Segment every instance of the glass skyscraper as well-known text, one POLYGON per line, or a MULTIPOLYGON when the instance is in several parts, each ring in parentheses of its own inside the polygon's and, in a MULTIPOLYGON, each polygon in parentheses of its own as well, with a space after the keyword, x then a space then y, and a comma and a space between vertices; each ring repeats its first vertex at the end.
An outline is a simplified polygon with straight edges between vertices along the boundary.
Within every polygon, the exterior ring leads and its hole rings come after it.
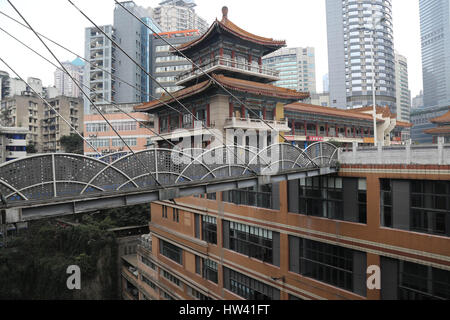
POLYGON ((426 108, 435 107, 450 106, 450 0, 420 0, 420 18, 421 28, 422 50, 423 83, 424 87, 424 105, 426 108))
POLYGON ((328 45, 329 65, 329 78, 331 106, 341 108, 354 108, 373 104, 372 78, 375 71, 376 101, 377 105, 390 107, 393 113, 397 113, 396 102, 395 63, 393 40, 392 11, 391 0, 326 0, 328 45), (372 25, 375 16, 376 26, 372 25), (376 67, 373 71, 373 63, 376 67))

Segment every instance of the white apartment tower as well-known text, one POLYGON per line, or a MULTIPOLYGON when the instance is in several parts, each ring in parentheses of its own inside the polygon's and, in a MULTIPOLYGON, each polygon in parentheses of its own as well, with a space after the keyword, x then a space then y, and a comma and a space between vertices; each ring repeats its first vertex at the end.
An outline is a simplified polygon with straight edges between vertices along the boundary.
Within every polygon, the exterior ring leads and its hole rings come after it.
MULTIPOLYGON (((54 74, 54 84, 59 94, 64 96, 71 97, 81 97, 81 92, 78 87, 69 76, 61 69, 57 69, 54 74)), ((63 63, 64 66, 70 74, 75 80, 79 84, 83 84, 83 74, 84 64, 79 58, 74 61, 70 62, 68 61, 63 63)))
POLYGON ((282 48, 268 55, 263 58, 263 65, 268 68, 278 71, 280 80, 273 84, 277 86, 304 92, 316 93, 316 80, 315 57, 315 49, 312 47, 301 48, 300 46, 296 48, 282 48))
POLYGON ((208 27, 207 21, 197 15, 194 9, 196 5, 194 0, 165 0, 160 3, 159 6, 154 9, 153 13, 153 17, 157 23, 161 26, 162 31, 167 32, 199 29, 201 34, 207 31, 208 27))
POLYGON ((329 67, 329 79, 331 106, 341 108, 354 108, 364 106, 369 106, 373 104, 373 75, 375 80, 376 105, 389 106, 393 113, 397 113, 396 102, 395 63, 393 40, 392 9, 391 0, 326 0, 329 67))
POLYGON ((396 52, 395 54, 396 68, 396 83, 397 105, 397 118, 399 121, 403 121, 410 122, 411 102, 411 93, 409 89, 408 70, 408 62, 406 57, 396 52))
MULTIPOLYGON (((115 101, 115 94, 114 79, 111 75, 115 69, 115 61, 112 43, 101 31, 94 27, 85 28, 85 57, 89 62, 84 69, 84 83, 89 89, 83 89, 90 97, 95 104, 106 104, 115 101)), ((114 39, 113 25, 99 26, 108 36, 114 39)), ((84 100, 84 113, 89 115, 91 107, 89 100, 85 97, 84 100)))

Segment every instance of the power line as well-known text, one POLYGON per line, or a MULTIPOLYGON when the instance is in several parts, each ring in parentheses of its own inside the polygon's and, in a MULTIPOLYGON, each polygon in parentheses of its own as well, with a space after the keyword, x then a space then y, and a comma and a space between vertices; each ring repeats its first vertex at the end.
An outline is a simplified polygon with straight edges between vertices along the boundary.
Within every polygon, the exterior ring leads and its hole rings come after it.
MULTIPOLYGON (((99 113, 111 128, 114 132, 121 140, 122 142, 130 151, 141 164, 144 168, 146 167, 143 163, 128 144, 104 115, 97 106, 92 100, 84 91, 81 87, 75 80, 73 77, 59 60, 53 52, 36 32, 22 15, 18 9, 12 4, 10 0, 6 0, 28 26, 31 30, 45 47, 66 73, 70 77, 74 83, 80 89, 83 94, 89 101, 99 113)), ((149 173, 155 181, 159 186, 163 187, 161 183, 157 180, 149 169, 149 173)))
MULTIPOLYGON (((40 57, 59 70, 64 72, 65 71, 48 59, 26 44, 2 28, 0 26, 0 31, 2 31, 15 40, 40 57)), ((151 132, 164 140, 168 143, 175 147, 175 145, 170 141, 166 139, 159 134, 157 133, 144 123, 141 121, 137 119, 130 114, 124 111, 115 103, 111 101, 105 100, 106 102, 110 103, 115 106, 118 110, 137 122, 142 125, 151 132)), ((88 89, 90 89, 89 87, 83 84, 79 81, 77 81, 79 84, 88 89)))
MULTIPOLYGON (((90 65, 95 67, 94 71, 95 70, 100 70, 106 73, 117 80, 119 80, 126 84, 132 88, 138 90, 142 94, 148 97, 158 101, 162 103, 169 108, 177 112, 180 112, 165 102, 155 97, 150 94, 145 92, 140 88, 136 86, 131 84, 125 80, 117 76, 113 73, 91 62, 87 59, 81 56, 57 42, 51 39, 40 33, 36 32, 39 36, 51 42, 62 49, 72 54, 81 59, 90 65)), ((25 28, 32 30, 28 26, 13 18, 0 10, 0 14, 1 14, 20 25, 25 28)), ((101 31, 99 27, 96 28, 101 31)), ((90 88, 87 89, 91 90, 90 88)))
MULTIPOLYGON (((193 119, 197 120, 197 121, 202 123, 202 127, 208 131, 215 136, 210 129, 205 126, 202 121, 199 120, 191 111, 163 86, 157 81, 153 75, 152 75, 146 70, 134 59, 115 41, 104 31, 91 19, 80 9, 70 0, 67 1, 76 9, 106 37, 113 44, 124 54, 136 65, 159 86, 175 101, 191 115, 192 115, 193 119)), ((259 175, 247 165, 245 165, 248 170, 252 172, 256 175, 259 175)), ((222 139, 221 143, 229 150, 229 145, 228 147, 222 139)), ((179 113, 182 114, 181 111, 175 110, 179 113)), ((232 151, 237 157, 238 155, 232 151)), ((242 162, 245 163, 245 161, 242 162)))
POLYGON ((76 132, 78 136, 79 136, 94 150, 100 155, 102 154, 84 137, 56 110, 53 106, 47 102, 45 98, 43 98, 41 94, 40 94, 21 77, 9 64, 7 64, 5 60, 0 57, 0 61, 6 65, 16 76, 30 88, 33 92, 34 93, 64 121, 72 130, 76 132))

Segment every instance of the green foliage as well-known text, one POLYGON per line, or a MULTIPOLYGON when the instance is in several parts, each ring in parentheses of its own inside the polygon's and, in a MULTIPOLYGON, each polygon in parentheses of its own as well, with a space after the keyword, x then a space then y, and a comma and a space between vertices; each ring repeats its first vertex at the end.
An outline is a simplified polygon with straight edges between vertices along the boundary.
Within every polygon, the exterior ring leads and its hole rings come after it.
POLYGON ((107 279, 116 279, 116 251, 117 253, 114 235, 101 228, 98 224, 81 225, 74 227, 62 227, 51 221, 31 223, 27 233, 15 239, 7 247, 0 250, 0 300, 16 299, 39 300, 73 299, 76 293, 78 299, 94 298, 99 299, 113 299, 116 291, 115 282, 107 279), (66 281, 69 276, 66 271, 69 265, 77 265, 81 268, 82 278, 82 288, 80 292, 67 290, 66 281), (100 281, 97 295, 93 294, 92 289, 89 284, 100 281))
POLYGON ((37 153, 37 148, 35 143, 31 142, 30 141, 26 147, 26 152, 29 154, 33 154, 37 153))
POLYGON ((79 135, 75 134, 71 134, 70 136, 65 136, 61 137, 60 142, 61 145, 64 149, 66 153, 79 154, 83 154, 84 152, 84 144, 83 140, 79 135))

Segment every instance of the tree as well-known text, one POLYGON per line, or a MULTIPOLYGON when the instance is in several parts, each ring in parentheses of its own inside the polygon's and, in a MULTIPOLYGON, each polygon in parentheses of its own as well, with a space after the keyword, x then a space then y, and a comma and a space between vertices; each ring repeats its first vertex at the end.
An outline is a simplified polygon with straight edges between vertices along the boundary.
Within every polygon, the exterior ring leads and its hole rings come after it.
POLYGON ((75 134, 71 134, 70 136, 64 136, 60 139, 60 143, 62 147, 63 147, 65 152, 69 153, 78 154, 83 154, 84 152, 84 144, 83 139, 79 136, 75 134))
POLYGON ((26 152, 29 154, 33 154, 37 153, 37 151, 36 144, 33 142, 29 142, 26 148, 26 152))

